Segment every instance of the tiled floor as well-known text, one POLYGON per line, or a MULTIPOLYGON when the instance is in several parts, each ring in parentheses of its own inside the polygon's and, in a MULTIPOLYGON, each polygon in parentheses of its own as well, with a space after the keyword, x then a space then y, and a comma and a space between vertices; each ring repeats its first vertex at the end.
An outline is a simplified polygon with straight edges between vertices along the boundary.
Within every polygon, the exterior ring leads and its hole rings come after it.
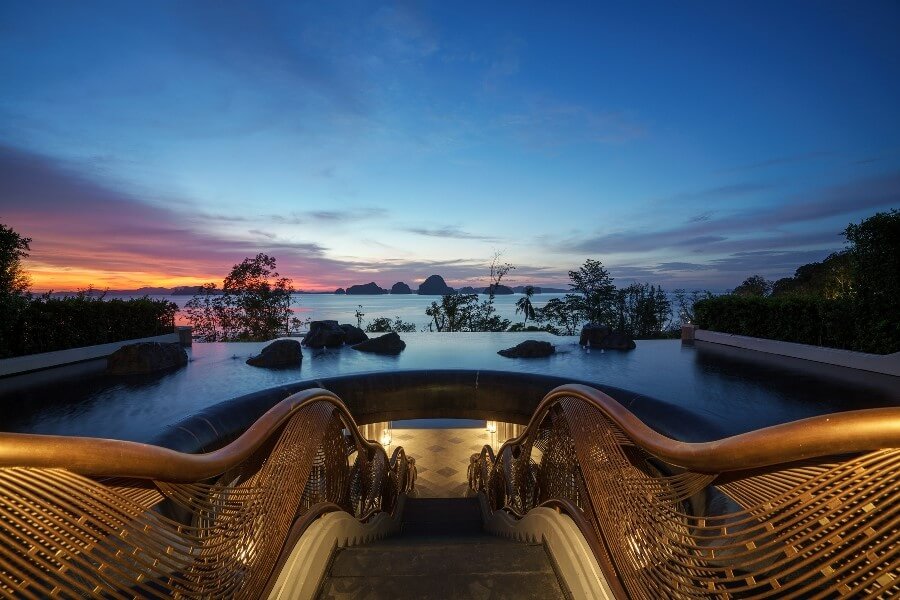
MULTIPOLYGON (((394 429, 391 451, 398 445, 403 447, 407 455, 415 458, 418 475, 416 487, 418 497, 465 497, 468 488, 467 473, 471 455, 479 453, 485 444, 491 443, 491 435, 484 428, 450 428, 448 429, 394 429)), ((496 447, 497 442, 495 434, 493 442, 496 447)))

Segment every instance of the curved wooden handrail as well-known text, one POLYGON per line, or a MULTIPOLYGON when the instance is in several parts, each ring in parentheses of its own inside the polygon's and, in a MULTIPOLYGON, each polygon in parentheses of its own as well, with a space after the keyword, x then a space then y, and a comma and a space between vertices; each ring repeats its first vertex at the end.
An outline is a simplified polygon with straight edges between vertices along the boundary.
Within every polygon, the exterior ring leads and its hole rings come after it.
POLYGON ((900 408, 877 408, 822 415, 772 426, 714 441, 694 443, 682 442, 668 437, 652 429, 617 401, 600 391, 583 385, 571 384, 558 387, 551 391, 538 406, 529 424, 519 437, 511 439, 501 446, 500 455, 504 446, 521 444, 530 434, 529 430, 539 425, 552 405, 563 397, 574 396, 590 403, 605 414, 639 446, 671 464, 697 472, 715 474, 731 471, 740 471, 820 457, 867 451, 889 447, 900 447, 900 408))
MULTIPOLYGON (((278 403, 261 416, 242 434, 229 444, 215 451, 199 454, 190 454, 144 443, 110 439, 51 435, 4 433, 0 434, 0 467, 63 468, 71 472, 90 477, 126 477, 181 482, 201 481, 222 473, 245 460, 257 450, 299 410, 315 402, 327 402, 340 412, 347 423, 354 423, 352 416, 338 397, 327 389, 316 388, 296 393, 278 403)), ((348 427, 358 444, 376 452, 387 454, 381 445, 364 439, 355 427, 348 427)))

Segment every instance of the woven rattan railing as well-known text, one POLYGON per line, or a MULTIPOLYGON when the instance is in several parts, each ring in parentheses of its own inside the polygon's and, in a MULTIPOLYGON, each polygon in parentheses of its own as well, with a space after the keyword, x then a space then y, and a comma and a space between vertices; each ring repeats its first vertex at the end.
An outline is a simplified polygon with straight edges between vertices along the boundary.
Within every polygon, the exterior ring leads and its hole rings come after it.
POLYGON ((798 421, 708 443, 681 443, 653 431, 611 398, 589 387, 572 385, 557 388, 544 399, 523 435, 504 444, 496 456, 486 445, 472 472, 471 486, 486 495, 491 508, 521 516, 536 506, 552 506, 569 514, 583 532, 616 595, 623 598, 782 598, 890 598, 900 596, 900 409, 892 408, 847 412, 798 421))
POLYGON ((270 409, 235 441, 212 453, 193 455, 137 443, 100 439, 8 434, 0 434, 0 595, 20 597, 102 597, 107 598, 184 597, 189 598, 262 597, 273 583, 279 565, 308 524, 323 513, 342 509, 365 521, 379 511, 390 512, 407 486, 407 461, 401 448, 389 459, 381 445, 362 439, 349 413, 337 397, 322 389, 297 393, 270 409))

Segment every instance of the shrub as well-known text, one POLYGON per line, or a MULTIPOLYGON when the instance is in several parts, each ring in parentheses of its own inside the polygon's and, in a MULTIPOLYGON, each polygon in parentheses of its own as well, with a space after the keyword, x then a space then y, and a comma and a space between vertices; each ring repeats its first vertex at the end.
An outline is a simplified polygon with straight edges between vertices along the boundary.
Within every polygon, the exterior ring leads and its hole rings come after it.
POLYGON ((174 317, 178 306, 168 301, 151 299, 147 297, 127 300, 116 299, 110 300, 80 294, 74 297, 52 298, 47 295, 27 300, 16 316, 12 336, 3 339, 0 356, 5 357, 25 355, 114 342, 171 333, 174 329, 174 317))
POLYGON ((848 299, 828 299, 805 296, 763 297, 726 295, 698 301, 694 307, 697 323, 700 328, 719 332, 821 346, 870 352, 877 351, 874 341, 857 335, 856 315, 852 301, 848 299))

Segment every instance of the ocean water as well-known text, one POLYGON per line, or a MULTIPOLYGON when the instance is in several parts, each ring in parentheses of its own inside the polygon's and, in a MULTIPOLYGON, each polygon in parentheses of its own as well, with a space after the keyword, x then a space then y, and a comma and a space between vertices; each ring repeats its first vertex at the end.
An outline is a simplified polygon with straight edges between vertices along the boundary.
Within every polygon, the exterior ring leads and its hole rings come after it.
MULTIPOLYGON (((362 320, 363 329, 371 321, 378 317, 386 317, 392 319, 399 317, 404 321, 414 323, 419 331, 426 330, 431 319, 424 312, 432 302, 440 301, 440 296, 398 295, 375 295, 293 294, 291 307, 298 318, 316 320, 332 319, 344 323, 357 324, 356 312, 359 306, 365 315, 362 320)), ((514 323, 523 321, 523 315, 515 313, 515 303, 523 294, 495 296, 495 305, 498 314, 514 323)), ((543 306, 552 298, 561 298, 564 294, 536 294, 531 298, 535 309, 543 306)), ((158 295, 149 297, 169 300, 182 307, 190 300, 192 296, 164 296, 158 295)), ((188 324, 182 313, 176 318, 177 324, 184 325, 188 324)), ((487 299, 487 295, 480 295, 479 299, 487 299)), ((114 296, 128 299, 133 296, 114 296)))

